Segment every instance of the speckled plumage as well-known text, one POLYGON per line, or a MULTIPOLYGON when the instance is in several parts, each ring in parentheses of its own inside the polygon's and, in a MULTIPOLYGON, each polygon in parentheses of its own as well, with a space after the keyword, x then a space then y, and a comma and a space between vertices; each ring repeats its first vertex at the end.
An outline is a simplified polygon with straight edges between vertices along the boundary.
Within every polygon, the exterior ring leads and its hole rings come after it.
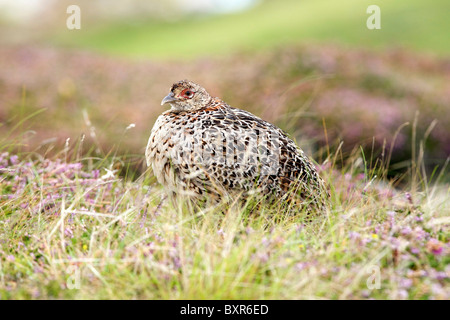
POLYGON ((161 103, 170 103, 171 109, 160 115, 153 127, 146 150, 147 165, 151 166, 157 179, 167 190, 176 194, 182 194, 196 198, 205 197, 219 199, 224 197, 253 192, 264 195, 272 195, 278 198, 290 197, 293 192, 305 203, 312 204, 322 203, 325 192, 325 185, 311 162, 301 149, 279 128, 246 111, 230 107, 220 99, 211 97, 204 88, 190 81, 184 80, 173 85, 169 94, 161 103))

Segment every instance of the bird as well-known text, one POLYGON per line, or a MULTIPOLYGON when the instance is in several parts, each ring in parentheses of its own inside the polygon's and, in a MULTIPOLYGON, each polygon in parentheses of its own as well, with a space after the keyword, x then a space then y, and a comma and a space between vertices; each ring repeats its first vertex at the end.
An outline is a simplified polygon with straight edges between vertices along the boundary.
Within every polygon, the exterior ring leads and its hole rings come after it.
POLYGON ((309 158, 283 130, 245 110, 232 107, 219 98, 211 96, 203 87, 189 80, 182 80, 173 84, 168 95, 162 99, 161 105, 170 105, 170 109, 162 113, 157 119, 152 129, 145 152, 147 166, 151 167, 158 182, 174 197, 185 196, 191 199, 211 199, 216 202, 241 196, 259 195, 268 199, 283 201, 291 201, 294 197, 298 206, 310 208, 322 208, 329 195, 326 184, 309 158))

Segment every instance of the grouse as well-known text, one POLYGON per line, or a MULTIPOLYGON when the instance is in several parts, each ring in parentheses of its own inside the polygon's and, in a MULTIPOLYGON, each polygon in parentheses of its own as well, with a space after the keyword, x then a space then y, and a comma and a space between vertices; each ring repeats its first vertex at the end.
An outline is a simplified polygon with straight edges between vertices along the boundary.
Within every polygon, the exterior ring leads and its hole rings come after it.
POLYGON ((160 115, 154 125, 149 138, 145 153, 147 165, 151 167, 159 183, 163 185, 170 194, 183 195, 196 199, 208 197, 217 200, 235 196, 254 194, 278 200, 298 198, 301 204, 307 206, 318 205, 322 206, 328 195, 326 186, 313 164, 300 148, 278 127, 246 111, 232 107, 220 99, 213 97, 201 86, 188 80, 183 80, 173 84, 168 95, 162 100, 161 105, 169 104, 171 108, 160 115))

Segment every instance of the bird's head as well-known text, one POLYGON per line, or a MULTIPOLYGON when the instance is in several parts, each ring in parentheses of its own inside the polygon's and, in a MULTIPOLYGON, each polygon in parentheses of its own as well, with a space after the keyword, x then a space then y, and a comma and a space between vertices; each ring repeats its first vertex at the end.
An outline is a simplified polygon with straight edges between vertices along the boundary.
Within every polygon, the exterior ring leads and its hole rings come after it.
POLYGON ((195 111, 207 106, 211 99, 211 97, 207 91, 204 88, 197 84, 187 80, 182 80, 178 82, 173 84, 171 88, 170 93, 162 100, 161 105, 169 103, 172 106, 171 111, 177 112, 186 111, 195 111))

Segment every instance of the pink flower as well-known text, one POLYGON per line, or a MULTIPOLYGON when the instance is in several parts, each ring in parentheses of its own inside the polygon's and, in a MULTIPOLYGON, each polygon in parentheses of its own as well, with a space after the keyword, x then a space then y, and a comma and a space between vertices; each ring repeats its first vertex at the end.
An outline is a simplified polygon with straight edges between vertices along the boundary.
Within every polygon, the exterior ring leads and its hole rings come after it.
POLYGON ((408 226, 404 227, 401 231, 402 236, 403 235, 407 235, 411 233, 412 231, 410 227, 408 226))
POLYGON ((358 239, 360 238, 360 234, 357 232, 352 231, 350 232, 349 233, 349 239, 358 239))
POLYGON ((407 278, 404 278, 400 280, 399 284, 401 288, 407 289, 409 288, 413 285, 413 281, 412 280, 407 278))
POLYGON ((435 255, 439 255, 442 254, 443 250, 443 246, 441 242, 438 240, 433 238, 429 240, 426 245, 427 249, 433 254, 435 255))
POLYGON ((17 155, 13 155, 10 157, 10 161, 12 165, 14 165, 18 164, 19 160, 18 162, 18 157, 17 155))

